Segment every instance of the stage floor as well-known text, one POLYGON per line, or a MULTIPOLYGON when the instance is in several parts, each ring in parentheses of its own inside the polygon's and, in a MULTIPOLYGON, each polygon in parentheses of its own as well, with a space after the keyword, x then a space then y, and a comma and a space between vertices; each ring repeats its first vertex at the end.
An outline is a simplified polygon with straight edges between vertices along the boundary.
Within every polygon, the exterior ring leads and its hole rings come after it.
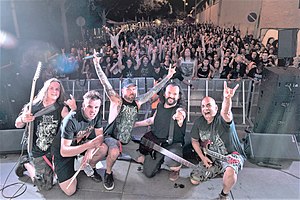
MULTIPOLYGON (((168 171, 163 170, 153 178, 149 178, 145 177, 141 170, 142 166, 129 160, 118 160, 115 165, 114 169, 115 189, 111 191, 106 191, 101 183, 96 183, 81 172, 78 177, 78 191, 70 198, 78 199, 149 199, 216 199, 222 188, 222 178, 216 178, 201 184, 197 186, 193 186, 189 181, 190 168, 183 168, 180 173, 180 178, 175 182, 168 181, 168 171), (175 183, 181 187, 174 187, 175 183)), ((289 168, 280 170, 276 169, 261 167, 246 161, 244 169, 240 172, 238 181, 233 190, 231 199, 300 199, 300 162, 293 162, 289 168)), ((15 154, 9 154, 4 156, 2 155, 0 161, 1 178, 0 183, 1 189, 6 186, 11 185, 3 190, 0 199, 24 193, 15 199, 66 199, 67 197, 59 188, 57 184, 49 191, 38 192, 27 175, 19 179, 14 172, 14 167, 18 159, 19 155, 15 154)), ((103 177, 104 168, 101 168, 97 170, 103 177)), ((106 166, 104 160, 102 165, 106 166)))

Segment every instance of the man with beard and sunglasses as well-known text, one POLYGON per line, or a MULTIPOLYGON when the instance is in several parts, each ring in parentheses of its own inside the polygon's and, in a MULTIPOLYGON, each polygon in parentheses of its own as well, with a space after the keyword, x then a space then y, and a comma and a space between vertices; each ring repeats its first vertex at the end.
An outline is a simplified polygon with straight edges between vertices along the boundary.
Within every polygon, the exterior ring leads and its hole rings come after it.
MULTIPOLYGON (((169 81, 175 72, 176 72, 175 67, 170 67, 169 71, 166 77, 145 94, 136 97, 137 89, 135 84, 132 79, 128 78, 123 81, 121 91, 121 96, 113 89, 111 84, 107 78, 101 67, 99 63, 100 57, 97 56, 97 53, 94 49, 94 59, 93 59, 95 68, 100 81, 103 86, 106 93, 110 100, 110 106, 109 113, 108 124, 104 132, 113 137, 110 139, 115 139, 119 141, 119 151, 123 153, 128 154, 131 158, 137 162, 142 163, 143 161, 143 156, 138 152, 139 144, 132 141, 132 131, 137 117, 138 111, 143 104, 150 100, 153 95, 161 90, 165 84, 169 81)), ((104 176, 104 181, 103 183, 106 190, 112 190, 114 187, 114 182, 112 168, 117 158, 116 156, 114 161, 110 166, 106 165, 106 170, 104 176)), ((112 151, 109 147, 108 152, 112 151)))
MULTIPOLYGON (((169 82, 166 86, 160 93, 160 102, 157 107, 156 111, 152 117, 135 123, 135 127, 152 125, 151 130, 154 136, 161 142, 161 146, 181 157, 182 157, 183 153, 184 138, 186 126, 186 113, 184 108, 182 104, 183 100, 180 86, 173 82, 169 82), (174 129, 173 132, 173 136, 171 136, 171 143, 170 140, 170 131, 172 125, 174 129), (173 119, 174 123, 170 124, 173 119)), ((176 181, 179 177, 179 173, 181 168, 181 164, 175 161, 170 158, 166 157, 160 153, 156 152, 154 156, 153 153, 145 155, 143 165, 143 172, 146 176, 150 178, 156 175, 160 169, 163 163, 170 169, 169 179, 172 181, 176 181)))

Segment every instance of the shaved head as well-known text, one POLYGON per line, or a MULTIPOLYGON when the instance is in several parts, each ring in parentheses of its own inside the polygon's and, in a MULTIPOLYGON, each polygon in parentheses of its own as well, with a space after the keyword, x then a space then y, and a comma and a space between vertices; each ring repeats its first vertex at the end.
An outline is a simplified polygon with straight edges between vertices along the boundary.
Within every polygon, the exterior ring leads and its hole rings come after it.
POLYGON ((201 102, 201 110, 203 117, 208 121, 206 122, 210 123, 212 122, 214 118, 217 113, 218 109, 218 107, 214 99, 210 97, 206 96, 206 98, 205 96, 201 102))

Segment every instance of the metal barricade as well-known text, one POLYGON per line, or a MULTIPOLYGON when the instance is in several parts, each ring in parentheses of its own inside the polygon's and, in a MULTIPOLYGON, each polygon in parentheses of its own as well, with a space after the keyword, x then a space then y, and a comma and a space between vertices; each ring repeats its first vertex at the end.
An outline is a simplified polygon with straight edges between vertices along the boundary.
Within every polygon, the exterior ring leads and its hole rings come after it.
MULTIPOLYGON (((215 99, 217 104, 219 105, 223 102, 223 97, 224 79, 214 79, 210 80, 204 79, 197 79, 189 81, 193 86, 193 89, 185 84, 181 83, 180 84, 183 90, 185 96, 187 108, 187 118, 188 122, 191 122, 191 115, 197 115, 201 114, 201 100, 206 96, 210 96, 215 99)), ((251 80, 245 79, 240 80, 242 81, 228 83, 228 86, 232 88, 237 84, 241 85, 236 91, 236 93, 232 100, 232 108, 239 112, 238 115, 242 115, 242 124, 246 124, 246 118, 251 118, 251 114, 252 108, 250 104, 251 102, 253 105, 257 104, 257 98, 255 98, 255 92, 251 92, 256 88, 253 88, 251 80)), ((92 90, 96 90, 103 94, 103 105, 102 109, 103 119, 105 119, 105 113, 109 113, 109 100, 104 90, 102 85, 98 79, 89 79, 87 80, 61 80, 64 86, 67 93, 69 93, 73 95, 77 101, 82 101, 82 97, 87 91, 92 90)), ((137 86, 137 95, 146 93, 148 91, 154 86, 154 78, 138 77, 133 79, 137 86)), ((122 80, 118 78, 108 78, 109 81, 116 92, 121 96, 121 86, 122 80)), ((149 112, 149 104, 146 104, 141 107, 140 112, 143 113, 149 112)))

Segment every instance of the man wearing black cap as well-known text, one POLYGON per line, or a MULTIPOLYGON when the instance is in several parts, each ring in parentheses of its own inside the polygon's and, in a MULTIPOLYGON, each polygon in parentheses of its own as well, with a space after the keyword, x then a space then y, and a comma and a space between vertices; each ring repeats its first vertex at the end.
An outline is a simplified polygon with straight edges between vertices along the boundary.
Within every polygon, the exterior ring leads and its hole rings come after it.
MULTIPOLYGON (((96 71, 100 81, 104 88, 106 93, 110 100, 110 109, 109 114, 108 125, 106 128, 106 132, 110 134, 121 142, 122 146, 122 152, 130 155, 132 159, 136 160, 138 162, 144 162, 141 160, 141 154, 137 151, 138 145, 131 140, 131 134, 136 118, 138 111, 142 104, 143 104, 150 100, 152 96, 162 89, 163 87, 170 79, 176 71, 175 68, 170 67, 167 76, 163 79, 154 87, 146 93, 136 98, 136 86, 132 80, 133 79, 125 79, 122 84, 121 97, 118 94, 112 87, 101 67, 99 63, 100 58, 96 56, 97 52, 94 50, 94 59, 93 59, 96 71)), ((104 187, 113 189, 114 182, 111 170, 107 169, 104 176, 104 187)))

